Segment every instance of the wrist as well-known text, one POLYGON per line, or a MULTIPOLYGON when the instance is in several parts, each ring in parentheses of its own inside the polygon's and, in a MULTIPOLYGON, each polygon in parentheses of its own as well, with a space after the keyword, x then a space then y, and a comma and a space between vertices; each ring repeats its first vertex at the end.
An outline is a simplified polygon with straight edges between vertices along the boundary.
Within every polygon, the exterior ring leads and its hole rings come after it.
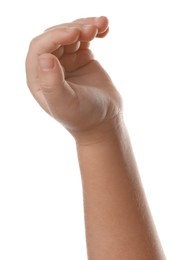
POLYGON ((75 139, 76 142, 78 146, 86 146, 93 145, 99 143, 109 142, 111 140, 116 139, 121 136, 125 129, 123 117, 121 113, 114 117, 96 126, 86 130, 78 132, 75 132, 71 133, 75 139))

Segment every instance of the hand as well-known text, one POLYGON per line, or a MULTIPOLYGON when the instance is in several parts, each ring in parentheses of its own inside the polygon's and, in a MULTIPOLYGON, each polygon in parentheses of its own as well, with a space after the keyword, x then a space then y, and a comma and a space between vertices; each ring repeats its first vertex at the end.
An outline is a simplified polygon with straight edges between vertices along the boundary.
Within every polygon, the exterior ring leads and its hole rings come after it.
MULTIPOLYGON (((33 95, 43 109, 58 121, 63 124, 68 131, 77 139, 84 134, 93 136, 97 129, 102 129, 103 126, 112 121, 118 115, 121 110, 121 98, 108 75, 101 66, 94 58, 92 53, 89 48, 89 42, 96 37, 103 38, 108 32, 108 21, 106 17, 101 17, 97 18, 91 18, 79 19, 71 23, 62 24, 48 29, 42 34, 33 39, 30 45, 26 61, 26 72, 28 85, 33 95)), ((98 133, 102 132, 99 130, 98 133)))

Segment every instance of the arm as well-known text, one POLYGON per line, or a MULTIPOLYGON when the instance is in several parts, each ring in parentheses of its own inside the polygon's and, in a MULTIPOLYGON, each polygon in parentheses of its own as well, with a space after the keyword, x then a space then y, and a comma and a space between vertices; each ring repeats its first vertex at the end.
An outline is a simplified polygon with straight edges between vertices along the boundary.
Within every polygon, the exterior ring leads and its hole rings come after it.
POLYGON ((108 33, 108 22, 105 17, 80 19, 73 22, 53 27, 32 40, 26 60, 26 69, 28 85, 33 95, 43 109, 58 121, 72 134, 76 142, 83 186, 86 232, 88 255, 89 260, 126 260, 160 260, 165 259, 154 227, 141 184, 129 139, 122 117, 122 102, 119 94, 108 75, 101 66, 94 58, 88 43, 96 37, 102 38, 108 33))
POLYGON ((91 145, 77 144, 78 156, 80 165, 83 187, 85 213, 86 233, 88 253, 89 259, 96 260, 108 259, 109 260, 160 260, 165 259, 152 220, 138 173, 127 132, 120 116, 114 119, 111 132, 106 134, 100 141, 91 145))

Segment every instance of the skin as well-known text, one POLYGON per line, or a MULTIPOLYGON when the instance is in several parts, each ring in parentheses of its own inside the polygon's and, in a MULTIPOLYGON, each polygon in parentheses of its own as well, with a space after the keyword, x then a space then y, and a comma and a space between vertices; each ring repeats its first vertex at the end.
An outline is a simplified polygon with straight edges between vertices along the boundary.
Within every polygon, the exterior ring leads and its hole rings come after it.
POLYGON ((109 30, 107 17, 77 19, 76 21, 55 26, 48 29, 40 35, 34 38, 31 42, 26 60, 26 71, 28 85, 32 94, 42 108, 65 127, 75 139, 78 153, 83 190, 87 248, 89 260, 163 260, 165 257, 156 232, 141 183, 129 138, 122 115, 122 99, 109 76, 94 57, 89 47, 90 41, 97 37, 102 38, 106 36, 109 30))

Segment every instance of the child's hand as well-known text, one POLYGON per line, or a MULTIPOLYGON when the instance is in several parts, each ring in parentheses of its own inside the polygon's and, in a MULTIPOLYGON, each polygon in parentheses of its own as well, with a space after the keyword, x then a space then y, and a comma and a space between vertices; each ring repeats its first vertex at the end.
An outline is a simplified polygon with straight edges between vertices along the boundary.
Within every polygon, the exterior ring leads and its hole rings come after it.
MULTIPOLYGON (((28 85, 34 97, 45 111, 65 126, 68 131, 77 139, 81 136, 88 135, 92 138, 97 138, 94 133, 101 133, 101 129, 118 115, 121 110, 121 99, 110 78, 97 61, 93 59, 93 55, 89 48, 89 42, 96 37, 103 38, 108 32, 108 20, 104 17, 92 18, 80 19, 73 22, 60 25, 51 28, 47 30, 42 34, 33 39, 30 46, 26 61, 26 68, 28 85)), ((88 136, 86 140, 90 141, 88 136)))

